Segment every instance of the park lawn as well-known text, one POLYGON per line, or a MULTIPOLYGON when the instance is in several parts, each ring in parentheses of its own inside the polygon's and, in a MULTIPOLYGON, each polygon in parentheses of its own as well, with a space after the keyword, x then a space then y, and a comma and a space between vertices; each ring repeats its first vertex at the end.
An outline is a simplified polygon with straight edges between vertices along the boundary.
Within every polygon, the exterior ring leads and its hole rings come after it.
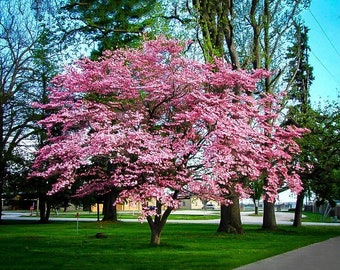
MULTIPOLYGON (((325 217, 324 218, 322 214, 318 213, 314 213, 306 211, 303 212, 302 222, 309 222, 326 223, 330 223, 334 222, 331 217, 327 216, 325 217)), ((263 212, 261 211, 258 215, 252 214, 248 215, 251 216, 263 216, 263 212)), ((293 220, 294 219, 290 220, 293 221, 293 220)))
POLYGON ((303 211, 304 219, 303 217, 302 222, 320 222, 331 223, 333 222, 332 218, 328 216, 324 217, 323 214, 318 213, 304 212, 303 211))
POLYGON ((147 224, 131 223, 79 222, 78 233, 76 227, 76 222, 55 222, 48 224, 39 224, 27 221, 3 221, 3 225, 0 225, 0 261, 1 269, 11 270, 48 269, 79 269, 83 270, 94 269, 230 269, 304 246, 340 235, 339 227, 308 226, 300 228, 295 228, 288 226, 280 226, 279 230, 272 232, 260 230, 260 226, 244 226, 246 232, 245 235, 229 235, 216 233, 217 225, 205 224, 167 224, 162 235, 162 244, 158 247, 149 246, 150 232, 147 224), (96 238, 95 234, 102 232, 107 238, 96 238))

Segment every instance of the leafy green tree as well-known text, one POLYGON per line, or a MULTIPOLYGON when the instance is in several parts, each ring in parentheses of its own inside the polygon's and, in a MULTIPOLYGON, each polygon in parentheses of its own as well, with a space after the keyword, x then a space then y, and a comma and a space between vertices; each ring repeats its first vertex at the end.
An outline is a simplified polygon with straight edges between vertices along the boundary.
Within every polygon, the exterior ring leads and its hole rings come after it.
POLYGON ((63 7, 72 14, 72 19, 79 21, 80 25, 68 32, 70 34, 80 32, 97 44, 97 48, 92 51, 92 58, 96 59, 100 56, 103 50, 117 48, 127 46, 134 46, 139 43, 144 32, 153 25, 155 20, 152 16, 156 6, 156 0, 144 0, 140 1, 132 0, 109 0, 105 1, 85 0, 71 0, 63 7))
POLYGON ((306 137, 306 141, 304 146, 309 152, 311 154, 313 167, 309 177, 311 179, 310 183, 311 189, 321 201, 326 200, 334 204, 334 201, 340 199, 340 180, 339 176, 340 166, 340 107, 338 103, 331 103, 321 109, 319 108, 313 119, 315 124, 311 129, 312 131, 310 135, 311 139, 309 146, 307 143, 308 137, 306 137))
MULTIPOLYGON (((271 76, 266 78, 258 86, 258 94, 275 93, 284 87, 282 78, 286 70, 284 66, 287 46, 291 40, 291 31, 293 31, 293 23, 298 17, 301 10, 309 5, 310 1, 306 0, 277 0, 273 1, 267 0, 253 0, 239 1, 227 0, 223 1, 211 0, 193 0, 183 3, 192 17, 190 23, 196 22, 197 35, 193 37, 201 46, 205 60, 209 62, 213 61, 214 56, 224 56, 230 63, 234 69, 259 69, 263 68, 274 72, 271 76)), ((239 195, 231 190, 229 194, 234 194, 231 199, 234 203, 229 206, 231 209, 221 206, 221 222, 218 230, 223 231, 230 226, 234 227, 236 232, 243 233, 240 215, 240 210, 238 205, 239 195)), ((273 203, 265 198, 264 205, 263 229, 277 229, 273 203)), ((184 24, 184 20, 178 20, 178 13, 168 16, 184 24)), ((245 184, 241 178, 240 183, 245 184)), ((174 11, 182 10, 178 8, 174 11)), ((237 87, 234 92, 237 93, 237 87)))
POLYGON ((295 216, 294 222, 293 226, 301 226, 301 215, 303 200, 304 196, 310 191, 316 194, 320 205, 326 201, 332 203, 340 197, 340 180, 339 176, 340 152, 340 139, 339 135, 340 125, 340 108, 338 103, 329 103, 326 107, 314 109, 309 108, 302 112, 295 109, 291 109, 289 117, 290 121, 298 123, 302 126, 310 129, 310 133, 298 140, 302 152, 298 159, 302 166, 310 166, 305 172, 300 175, 303 181, 304 191, 298 195, 297 205, 298 211, 295 216))
POLYGON ((259 200, 262 198, 263 194, 263 181, 252 181, 254 182, 249 182, 249 187, 251 188, 252 192, 250 196, 250 197, 253 201, 255 208, 255 213, 253 214, 258 215, 259 213, 259 200))
MULTIPOLYGON (((309 29, 301 24, 294 22, 295 30, 295 36, 294 34, 295 41, 288 51, 287 56, 289 60, 289 70, 286 79, 288 83, 288 98, 294 105, 290 107, 290 115, 298 115, 299 120, 295 121, 295 122, 288 118, 288 122, 293 123, 301 127, 312 128, 314 124, 313 117, 316 113, 311 108, 309 96, 309 88, 314 78, 313 75, 313 69, 309 63, 309 53, 310 49, 308 45, 308 33, 309 29)), ((301 222, 303 206, 303 201, 307 191, 308 191, 308 185, 309 177, 307 172, 299 174, 304 185, 304 190, 298 194, 297 198, 294 221, 293 226, 301 226, 301 222)), ((308 166, 310 151, 308 151, 303 143, 304 139, 300 140, 300 145, 304 150, 298 159, 303 166, 308 166)), ((308 134, 306 138, 310 137, 308 134)))

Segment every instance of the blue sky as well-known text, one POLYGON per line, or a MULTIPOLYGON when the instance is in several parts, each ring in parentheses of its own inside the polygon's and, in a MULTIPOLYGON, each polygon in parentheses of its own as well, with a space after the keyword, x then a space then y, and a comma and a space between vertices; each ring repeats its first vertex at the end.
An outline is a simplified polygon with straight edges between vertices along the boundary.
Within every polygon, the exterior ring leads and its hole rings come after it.
POLYGON ((305 23, 309 28, 309 45, 311 49, 309 60, 314 69, 314 75, 315 79, 310 89, 311 99, 312 104, 318 103, 320 100, 335 100, 339 101, 340 89, 340 0, 312 0, 311 6, 303 14, 303 16, 305 23))

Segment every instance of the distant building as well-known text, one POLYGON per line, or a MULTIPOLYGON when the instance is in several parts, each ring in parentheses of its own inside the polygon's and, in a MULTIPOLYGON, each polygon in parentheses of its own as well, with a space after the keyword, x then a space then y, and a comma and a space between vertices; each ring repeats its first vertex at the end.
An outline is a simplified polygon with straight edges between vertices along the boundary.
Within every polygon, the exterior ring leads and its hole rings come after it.
POLYGON ((181 197, 181 202, 180 209, 193 210, 205 209, 214 210, 220 209, 220 204, 217 202, 211 200, 207 201, 203 201, 199 198, 195 197, 183 197, 182 199, 181 197))

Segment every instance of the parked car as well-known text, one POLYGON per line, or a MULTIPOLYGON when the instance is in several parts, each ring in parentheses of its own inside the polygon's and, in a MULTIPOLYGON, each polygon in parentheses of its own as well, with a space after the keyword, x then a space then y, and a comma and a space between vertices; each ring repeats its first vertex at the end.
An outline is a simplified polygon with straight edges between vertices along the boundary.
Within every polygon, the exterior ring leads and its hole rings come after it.
POLYGON ((202 207, 202 209, 209 210, 214 210, 215 208, 215 206, 211 203, 210 203, 206 204, 206 205, 202 207))

